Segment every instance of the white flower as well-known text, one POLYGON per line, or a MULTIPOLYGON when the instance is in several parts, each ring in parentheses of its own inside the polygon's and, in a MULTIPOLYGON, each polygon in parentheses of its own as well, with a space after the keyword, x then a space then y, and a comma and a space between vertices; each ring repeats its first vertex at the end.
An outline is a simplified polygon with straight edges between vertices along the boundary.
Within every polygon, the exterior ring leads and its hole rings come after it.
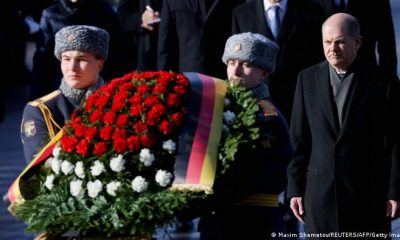
POLYGON ((231 101, 227 98, 225 98, 224 103, 225 108, 226 107, 230 105, 231 103, 231 101))
POLYGON ((88 195, 92 198, 93 198, 97 197, 100 192, 102 191, 103 185, 101 181, 99 180, 95 180, 94 182, 90 181, 87 183, 88 195))
POLYGON ((155 177, 156 182, 157 182, 160 186, 165 187, 170 184, 173 176, 172 174, 165 170, 158 170, 155 177))
POLYGON ((236 114, 232 112, 228 110, 229 111, 224 112, 224 119, 227 124, 230 125, 234 122, 236 117, 235 115, 236 114))
POLYGON ((142 149, 139 156, 139 160, 144 163, 145 166, 151 166, 154 160, 155 160, 155 156, 152 154, 148 148, 143 148, 145 149, 142 149))
POLYGON ((51 163, 53 159, 53 157, 48 157, 50 158, 47 158, 44 164, 45 168, 51 168, 51 163))
POLYGON ((51 168, 52 170, 55 174, 59 174, 61 166, 61 161, 56 158, 53 158, 50 163, 51 168))
POLYGON ((62 147, 57 146, 53 148, 52 155, 56 158, 58 158, 60 154, 61 148, 62 147))
POLYGON ((106 186, 106 190, 108 194, 112 196, 116 196, 115 190, 116 191, 121 185, 121 183, 117 181, 113 181, 109 183, 106 186))
POLYGON ((76 175, 77 176, 82 179, 84 179, 85 176, 84 171, 84 166, 82 161, 79 161, 78 163, 77 161, 74 171, 76 175))
POLYGON ((62 160, 61 167, 61 171, 65 174, 63 175, 68 175, 72 173, 74 169, 74 165, 72 164, 68 161, 64 160, 63 162, 62 160))
POLYGON ((170 153, 174 152, 176 150, 176 146, 175 142, 170 139, 171 140, 164 141, 162 145, 162 148, 166 150, 170 153))
POLYGON ((97 159, 91 167, 90 166, 91 172, 91 174, 94 176, 98 176, 103 172, 105 171, 105 168, 103 163, 102 163, 98 160, 97 159))
POLYGON ((111 159, 110 162, 110 167, 112 171, 116 172, 120 172, 124 170, 125 168, 124 163, 125 165, 126 161, 120 153, 117 157, 111 159))
POLYGON ((82 183, 84 183, 80 180, 75 180, 70 182, 70 192, 72 196, 78 196, 82 191, 82 183))
POLYGON ((148 186, 148 182, 142 177, 141 176, 137 176, 132 182, 132 189, 137 192, 140 193, 146 190, 147 190, 148 186))
POLYGON ((223 129, 222 127, 223 132, 228 133, 229 131, 229 127, 227 125, 223 124, 223 129))
POLYGON ((52 190, 54 186, 53 182, 55 177, 53 174, 51 174, 47 176, 44 184, 46 188, 49 188, 47 189, 52 190))

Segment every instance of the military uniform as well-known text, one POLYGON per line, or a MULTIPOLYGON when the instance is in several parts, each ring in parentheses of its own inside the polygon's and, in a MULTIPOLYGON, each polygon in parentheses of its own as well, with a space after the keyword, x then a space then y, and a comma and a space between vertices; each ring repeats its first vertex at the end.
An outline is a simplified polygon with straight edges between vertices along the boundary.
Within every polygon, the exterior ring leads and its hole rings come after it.
POLYGON ((24 109, 21 127, 21 131, 20 135, 23 144, 24 154, 26 162, 30 162, 39 151, 45 146, 52 136, 62 128, 66 120, 68 120, 74 109, 74 107, 68 99, 62 94, 60 90, 57 90, 45 96, 28 103, 24 109))
POLYGON ((211 206, 213 206, 208 215, 201 219, 199 226, 201 233, 201 239, 216 239, 220 240, 227 239, 244 239, 261 240, 270 239, 272 232, 284 232, 283 211, 279 206, 278 196, 286 187, 286 167, 291 155, 291 147, 287 123, 280 112, 269 99, 268 88, 264 83, 252 90, 253 94, 258 100, 260 109, 257 115, 257 124, 260 129, 260 136, 255 149, 241 149, 230 169, 223 175, 217 178, 213 187, 214 193, 211 199, 211 206))

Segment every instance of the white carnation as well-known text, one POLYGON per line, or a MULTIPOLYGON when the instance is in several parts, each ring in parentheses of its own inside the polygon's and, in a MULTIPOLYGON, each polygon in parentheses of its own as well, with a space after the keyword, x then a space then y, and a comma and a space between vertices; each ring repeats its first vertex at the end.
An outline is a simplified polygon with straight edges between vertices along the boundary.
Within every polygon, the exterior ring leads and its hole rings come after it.
POLYGON ((68 161, 64 160, 63 162, 62 160, 61 167, 61 171, 65 174, 63 175, 68 175, 72 173, 74 169, 74 165, 72 164, 68 161))
POLYGON ((94 176, 98 176, 103 172, 105 171, 105 168, 103 163, 98 160, 97 159, 91 167, 90 166, 91 172, 91 174, 94 176))
POLYGON ((158 170, 156 174, 155 179, 158 184, 163 187, 165 187, 170 184, 173 176, 171 173, 165 170, 158 170))
POLYGON ((148 148, 143 148, 145 149, 142 149, 139 156, 139 160, 144 163, 145 166, 151 166, 154 160, 155 160, 155 156, 152 154, 148 148))
POLYGON ((72 196, 78 196, 82 191, 82 183, 84 183, 80 180, 75 180, 70 182, 70 192, 72 196))
POLYGON ((61 161, 56 158, 53 158, 50 163, 51 168, 52 170, 55 174, 59 174, 60 173, 61 165, 61 161))
POLYGON ((82 179, 84 179, 85 175, 84 170, 84 166, 82 161, 79 161, 78 163, 77 161, 74 171, 76 175, 77 176, 82 179))
POLYGON ((236 117, 235 115, 236 114, 232 112, 228 110, 229 111, 224 112, 224 119, 227 124, 230 125, 234 122, 236 117))
POLYGON ((52 155, 56 158, 58 158, 60 154, 61 148, 62 147, 57 146, 53 148, 52 155))
POLYGON ((137 176, 132 182, 132 189, 137 192, 140 193, 147 190, 148 186, 148 182, 142 177, 141 176, 137 176))
POLYGON ((102 191, 103 185, 101 181, 99 180, 95 180, 94 182, 90 181, 87 183, 88 195, 92 198, 96 198, 101 191, 102 191))
POLYGON ((224 102, 224 106, 229 106, 231 103, 231 101, 227 98, 225 98, 224 102))
POLYGON ((124 163, 125 165, 126 161, 120 153, 117 157, 111 159, 110 162, 110 167, 112 171, 116 172, 120 172, 124 170, 125 168, 124 163))
POLYGON ((49 188, 47 189, 52 190, 54 186, 53 182, 55 177, 52 173, 51 175, 49 175, 47 176, 44 184, 46 188, 49 188))
POLYGON ((164 141, 162 145, 162 148, 166 150, 170 153, 174 152, 176 149, 176 143, 170 139, 171 140, 164 141))
POLYGON ((117 181, 113 181, 109 183, 106 186, 106 190, 108 194, 112 196, 116 196, 116 191, 121 185, 121 183, 117 181))

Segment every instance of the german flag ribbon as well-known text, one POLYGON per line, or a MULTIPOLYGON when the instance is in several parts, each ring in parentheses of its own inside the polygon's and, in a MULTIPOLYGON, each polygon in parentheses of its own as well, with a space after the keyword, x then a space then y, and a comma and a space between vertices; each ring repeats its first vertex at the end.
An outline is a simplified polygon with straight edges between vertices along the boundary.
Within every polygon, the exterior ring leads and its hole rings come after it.
POLYGON ((223 114, 224 102, 227 89, 226 81, 197 73, 187 72, 183 74, 189 79, 191 86, 191 91, 189 96, 188 111, 189 112, 184 121, 181 131, 174 172, 175 178, 172 188, 180 190, 201 190, 210 191, 215 179, 218 154, 218 145, 220 140, 223 123, 223 114))

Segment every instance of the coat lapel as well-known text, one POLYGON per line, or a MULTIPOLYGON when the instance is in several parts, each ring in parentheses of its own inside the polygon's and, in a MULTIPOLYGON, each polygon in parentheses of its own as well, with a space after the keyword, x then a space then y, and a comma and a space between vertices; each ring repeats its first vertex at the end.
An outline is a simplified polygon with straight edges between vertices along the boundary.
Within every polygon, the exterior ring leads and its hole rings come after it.
POLYGON ((253 22, 257 25, 260 31, 260 34, 262 34, 271 39, 274 39, 273 35, 267 24, 264 11, 264 7, 263 2, 262 0, 257 0, 259 1, 254 1, 254 10, 255 14, 251 14, 252 19, 253 17, 253 22), (262 23, 264 24, 259 24, 262 23))
POLYGON ((318 71, 315 72, 315 77, 316 79, 318 96, 320 100, 321 107, 332 128, 333 132, 338 136, 340 130, 338 117, 336 104, 333 99, 333 94, 329 76, 329 67, 327 62, 324 62, 320 67, 318 71))
POLYGON ((356 73, 353 80, 352 85, 353 85, 349 93, 347 101, 348 101, 348 105, 343 124, 338 137, 338 141, 347 133, 348 133, 353 124, 358 122, 358 119, 362 119, 364 114, 364 110, 366 106, 367 97, 368 89, 369 89, 368 84, 368 79, 362 78, 356 73))

